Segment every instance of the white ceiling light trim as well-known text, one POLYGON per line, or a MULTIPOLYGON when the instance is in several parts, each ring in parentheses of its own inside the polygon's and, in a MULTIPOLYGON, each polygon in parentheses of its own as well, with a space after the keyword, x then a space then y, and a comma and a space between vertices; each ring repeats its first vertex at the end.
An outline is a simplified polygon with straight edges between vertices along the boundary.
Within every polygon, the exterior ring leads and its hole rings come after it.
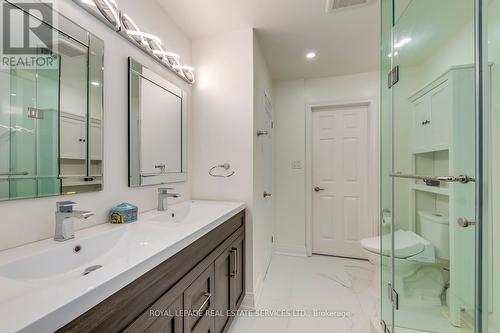
POLYGON ((131 17, 119 10, 115 0, 73 0, 73 1, 103 22, 114 29, 123 36, 154 58, 188 83, 193 84, 195 81, 194 68, 187 65, 182 65, 178 54, 171 52, 165 51, 162 46, 162 42, 160 38, 152 33, 141 31, 138 25, 133 21, 131 17))
POLYGON ((318 55, 314 52, 309 52, 306 54, 306 58, 309 59, 313 59, 318 55))

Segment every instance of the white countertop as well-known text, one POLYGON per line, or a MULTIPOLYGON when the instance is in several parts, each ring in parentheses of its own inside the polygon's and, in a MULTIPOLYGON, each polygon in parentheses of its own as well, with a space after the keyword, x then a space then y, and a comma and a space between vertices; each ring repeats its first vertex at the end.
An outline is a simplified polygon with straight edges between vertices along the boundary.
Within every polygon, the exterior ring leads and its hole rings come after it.
POLYGON ((164 261, 177 253, 245 208, 245 203, 200 201, 190 201, 170 206, 167 212, 150 211, 139 216, 139 221, 130 224, 120 225, 103 224, 76 232, 75 239, 64 242, 58 242, 48 239, 0 252, 0 332, 53 332, 79 316, 164 261), (82 276, 83 269, 93 265, 103 265, 100 269, 94 271, 86 276, 82 276), (82 245, 81 253, 76 254, 71 250, 77 245, 82 245), (39 263, 43 263, 50 258, 49 264, 36 268, 39 263), (172 212, 177 214, 176 218, 171 218, 172 212), (22 269, 17 269, 17 265, 24 265, 22 269))

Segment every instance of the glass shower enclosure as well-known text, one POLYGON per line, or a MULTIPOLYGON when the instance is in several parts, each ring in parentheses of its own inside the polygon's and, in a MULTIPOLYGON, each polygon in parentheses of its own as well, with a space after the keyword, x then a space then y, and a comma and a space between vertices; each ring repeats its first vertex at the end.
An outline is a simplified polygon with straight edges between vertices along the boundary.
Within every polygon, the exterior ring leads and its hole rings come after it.
POLYGON ((388 332, 499 332, 498 309, 497 284, 499 273, 495 261, 495 201, 499 170, 496 143, 498 116, 496 91, 498 82, 497 66, 500 61, 500 37, 500 11, 500 0, 381 0, 381 213, 381 294, 380 309, 383 328, 388 332))

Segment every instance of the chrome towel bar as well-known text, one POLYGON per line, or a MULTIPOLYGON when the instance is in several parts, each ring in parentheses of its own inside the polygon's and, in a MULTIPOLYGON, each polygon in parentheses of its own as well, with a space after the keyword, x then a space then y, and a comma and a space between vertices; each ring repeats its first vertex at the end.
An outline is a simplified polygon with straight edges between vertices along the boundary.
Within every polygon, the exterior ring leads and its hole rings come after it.
POLYGON ((449 183, 455 182, 459 183, 466 184, 470 182, 475 182, 475 178, 467 176, 468 175, 450 176, 429 176, 419 175, 405 174, 397 172, 398 173, 391 173, 390 176, 393 177, 397 178, 414 179, 426 181, 430 181, 451 182, 449 183))

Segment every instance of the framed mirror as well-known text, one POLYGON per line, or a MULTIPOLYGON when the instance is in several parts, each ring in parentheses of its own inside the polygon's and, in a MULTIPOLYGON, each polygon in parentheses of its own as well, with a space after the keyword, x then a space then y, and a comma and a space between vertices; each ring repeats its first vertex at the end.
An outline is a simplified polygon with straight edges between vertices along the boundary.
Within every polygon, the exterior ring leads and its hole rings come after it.
POLYGON ((187 96, 186 92, 133 59, 129 57, 129 187, 164 184, 183 181, 187 181, 187 96))
MULTIPOLYGON (((10 3, 2 1, 3 11, 10 11, 10 16, 39 26, 39 37, 34 43, 30 40, 31 56, 38 61, 30 64, 22 62, 23 54, 16 54, 11 57, 17 61, 0 68, 0 200, 6 200, 41 197, 102 190, 103 179, 103 70, 104 44, 102 40, 66 18, 48 9, 52 14, 50 23, 30 12, 30 3, 10 3)), ((10 44, 22 45, 24 36, 17 34, 10 34, 10 44)), ((8 24, 2 24, 0 30, 8 29, 8 24)), ((4 36, 8 31, 0 31, 4 36)), ((39 2, 43 6, 49 6, 39 2)))

